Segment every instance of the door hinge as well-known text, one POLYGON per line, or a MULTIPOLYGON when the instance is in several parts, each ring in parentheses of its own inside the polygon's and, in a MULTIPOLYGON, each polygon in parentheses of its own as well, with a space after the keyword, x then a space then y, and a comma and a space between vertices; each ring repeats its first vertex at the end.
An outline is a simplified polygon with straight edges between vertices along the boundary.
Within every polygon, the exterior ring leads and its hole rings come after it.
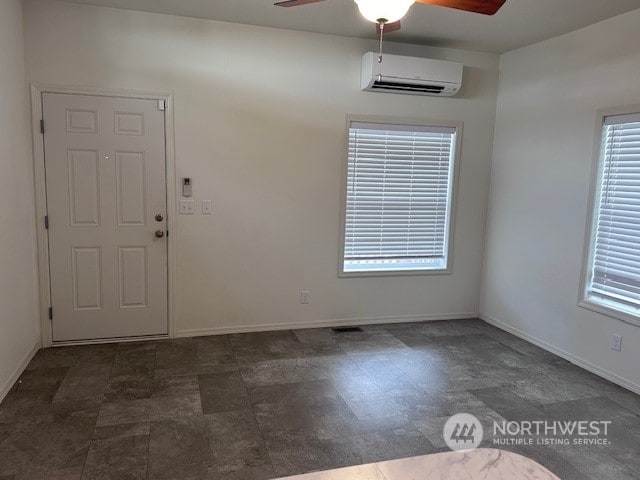
POLYGON ((158 109, 161 111, 165 111, 166 107, 166 105, 165 100, 158 100, 158 109))
POLYGON ((49 307, 48 312, 49 319, 52 320, 53 318, 53 308, 51 307, 49 307))
POLYGON ((40 122, 40 126, 41 134, 44 134, 45 132, 45 123, 44 119, 41 119, 40 122))
POLYGON ((44 218, 44 223, 45 229, 49 230, 49 217, 47 214, 44 218))

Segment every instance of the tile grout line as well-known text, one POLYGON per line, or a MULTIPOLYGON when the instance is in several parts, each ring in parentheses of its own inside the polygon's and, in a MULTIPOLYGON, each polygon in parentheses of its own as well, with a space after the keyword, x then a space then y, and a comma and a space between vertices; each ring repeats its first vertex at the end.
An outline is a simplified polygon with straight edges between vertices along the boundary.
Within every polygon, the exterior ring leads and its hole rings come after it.
POLYGON ((116 346, 115 353, 113 359, 111 363, 111 368, 101 396, 100 403, 100 408, 99 408, 96 416, 95 423, 91 437, 88 444, 87 455, 83 464, 80 477, 80 480, 83 480, 87 466, 89 458, 89 454, 94 443, 96 431, 98 427, 98 420, 104 401, 104 397, 109 383, 111 379, 111 373, 113 372, 115 365, 115 358, 117 354, 118 349, 116 346))
POLYGON ((239 368, 238 372, 242 381, 248 403, 252 413, 262 445, 269 459, 269 463, 272 471, 274 475, 278 475, 276 472, 275 467, 271 453, 268 448, 264 437, 264 433, 261 428, 256 415, 255 407, 251 401, 248 393, 247 386, 245 379, 240 369, 240 364, 238 360, 236 349, 231 345, 230 346, 233 352, 234 357, 239 368))
MULTIPOLYGON (((151 436, 152 431, 151 429, 153 421, 149 417, 149 432, 148 439, 147 458, 146 479, 149 480, 150 470, 150 464, 151 436)), ((156 384, 155 383, 156 377, 156 371, 158 351, 157 344, 155 350, 154 348, 154 353, 153 358, 154 358, 152 371, 153 373, 153 380, 152 385, 156 384)), ((199 393, 201 391, 198 389, 199 393)))

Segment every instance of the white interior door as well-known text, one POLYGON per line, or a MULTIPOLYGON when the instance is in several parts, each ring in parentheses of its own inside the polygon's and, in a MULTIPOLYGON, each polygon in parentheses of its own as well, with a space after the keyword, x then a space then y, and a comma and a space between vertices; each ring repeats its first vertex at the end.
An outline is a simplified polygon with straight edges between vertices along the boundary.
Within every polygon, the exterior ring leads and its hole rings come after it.
POLYGON ((43 97, 44 136, 49 237, 53 341, 61 341, 158 335, 167 333, 167 271, 165 119, 157 100, 45 93, 43 97))

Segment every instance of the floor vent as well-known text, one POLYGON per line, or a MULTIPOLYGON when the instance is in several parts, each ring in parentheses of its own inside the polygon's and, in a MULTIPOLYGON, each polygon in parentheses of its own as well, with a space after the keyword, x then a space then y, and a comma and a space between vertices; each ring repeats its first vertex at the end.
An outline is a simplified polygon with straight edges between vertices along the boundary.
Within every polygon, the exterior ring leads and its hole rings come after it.
POLYGON ((340 327, 336 328, 332 328, 333 333, 348 333, 359 332, 363 332, 362 328, 356 327, 340 327))

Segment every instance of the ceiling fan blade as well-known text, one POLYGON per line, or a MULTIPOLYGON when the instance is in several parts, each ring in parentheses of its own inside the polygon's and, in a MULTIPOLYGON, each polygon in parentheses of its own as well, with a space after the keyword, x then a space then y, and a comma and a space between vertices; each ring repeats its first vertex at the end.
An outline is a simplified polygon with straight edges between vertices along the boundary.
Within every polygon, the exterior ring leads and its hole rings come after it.
MULTIPOLYGON (((384 28, 384 33, 388 33, 400 30, 401 28, 401 21, 397 21, 395 22, 389 23, 385 23, 384 28)), ((376 24, 376 30, 378 35, 380 35, 381 31, 380 24, 376 24)))
POLYGON ((286 0, 284 1, 277 2, 273 5, 277 6, 286 7, 290 7, 308 4, 320 2, 325 0, 286 0))
POLYGON ((451 8, 487 15, 494 15, 504 4, 507 0, 416 0, 418 3, 441 6, 451 8))

